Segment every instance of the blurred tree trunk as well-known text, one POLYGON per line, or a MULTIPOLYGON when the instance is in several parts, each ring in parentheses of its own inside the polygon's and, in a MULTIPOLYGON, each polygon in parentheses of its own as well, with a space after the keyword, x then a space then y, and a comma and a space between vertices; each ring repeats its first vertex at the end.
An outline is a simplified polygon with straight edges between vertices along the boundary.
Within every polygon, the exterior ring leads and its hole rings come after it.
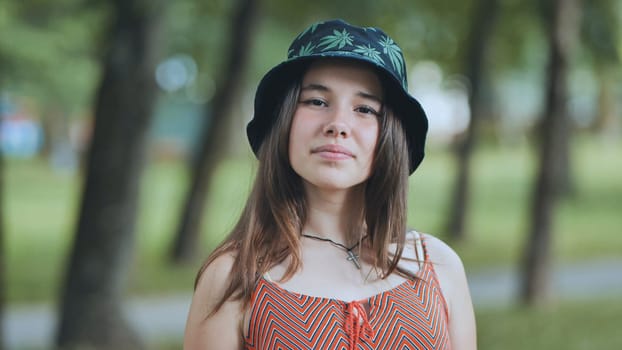
POLYGON ((102 78, 96 97, 94 132, 86 166, 86 175, 80 213, 61 298, 59 327, 55 344, 62 349, 143 349, 142 342, 128 325, 122 314, 122 296, 125 288, 128 267, 132 260, 139 182, 143 166, 147 132, 157 92, 153 77, 157 58, 157 50, 160 44, 158 35, 163 2, 151 0, 114 0, 111 5, 113 13, 106 56, 104 60, 102 78))
POLYGON ((594 119, 593 130, 604 137, 606 137, 615 139, 620 137, 619 121, 615 93, 616 95, 616 89, 615 74, 613 74, 613 69, 607 66, 596 67, 599 88, 598 89, 598 101, 597 114, 594 119))
MULTIPOLYGON (((558 138, 554 155, 552 159, 554 168, 553 170, 555 179, 553 183, 553 194, 559 197, 565 197, 573 195, 576 187, 573 175, 570 151, 570 142, 573 126, 567 110, 567 83, 568 67, 572 52, 579 35, 581 0, 570 0, 558 1, 546 0, 542 6, 546 6, 550 3, 554 2, 554 8, 544 10, 546 25, 551 25, 547 29, 549 33, 549 44, 552 48, 556 45, 557 55, 551 52, 550 65, 557 60, 560 64, 560 78, 565 85, 559 85, 561 93, 559 100, 562 109, 558 112, 563 113, 557 126, 558 138), (560 13, 568 18, 559 19, 551 11, 560 13)), ((543 121, 541 132, 541 138, 546 138, 547 123, 543 121)), ((553 112, 552 108, 547 108, 547 112, 553 112)))
POLYGON ((194 257, 198 244, 201 222, 208 193, 209 186, 222 154, 222 145, 226 143, 228 119, 235 97, 239 95, 239 91, 248 61, 253 33, 258 16, 258 0, 238 0, 235 6, 230 29, 231 36, 228 41, 230 46, 226 58, 226 66, 220 78, 220 82, 205 114, 210 118, 202 133, 198 153, 192 165, 191 184, 186 195, 184 208, 180 216, 181 220, 172 246, 171 257, 172 261, 176 263, 190 262, 194 257))
MULTIPOLYGON (((5 300, 7 281, 6 282, 5 263, 6 258, 5 255, 5 241, 4 218, 4 158, 2 150, 0 148, 0 350, 5 348, 4 322, 5 300)), ((3 122, 0 117, 0 130, 3 122)), ((0 84, 0 92, 2 92, 0 84)))
MULTIPOLYGON (((6 349, 5 342, 6 337, 4 332, 5 320, 5 310, 7 282, 6 271, 6 261, 5 238, 6 234, 4 217, 5 211, 4 203, 5 197, 5 167, 3 149, 0 146, 0 350, 6 349)), ((5 53, 0 48, 0 99, 4 91, 6 70, 6 62, 5 53)), ((0 130, 2 129, 3 119, 0 115, 0 130)))
POLYGON ((465 74, 471 84, 469 102, 471 109, 471 119, 466 132, 457 143, 456 153, 458 168, 458 173, 454 184, 450 212, 448 219, 447 231, 450 238, 457 241, 465 239, 465 224, 468 210, 471 182, 471 160, 483 109, 483 104, 481 100, 481 94, 484 75, 483 68, 494 24, 498 11, 498 0, 479 0, 474 7, 474 11, 471 17, 472 21, 467 43, 465 66, 465 74))
POLYGON ((567 85, 568 67, 573 44, 576 38, 579 11, 578 0, 547 0, 546 19, 548 24, 547 33, 550 51, 549 56, 545 113, 541 122, 539 168, 532 195, 530 235, 524 252, 523 279, 521 297, 526 304, 544 304, 552 295, 551 258, 551 246, 552 226, 555 205, 558 198, 556 183, 560 179, 558 158, 567 146, 568 139, 567 94, 567 85))

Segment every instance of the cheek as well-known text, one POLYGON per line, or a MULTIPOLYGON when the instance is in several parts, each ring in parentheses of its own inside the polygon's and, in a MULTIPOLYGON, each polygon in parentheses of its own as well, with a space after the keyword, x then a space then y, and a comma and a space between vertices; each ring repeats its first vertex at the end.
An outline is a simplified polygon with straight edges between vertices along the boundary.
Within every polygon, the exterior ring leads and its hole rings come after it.
POLYGON ((362 135, 363 141, 367 150, 372 153, 373 153, 376 147, 378 141, 379 135, 379 127, 377 123, 372 127, 369 128, 368 127, 362 135))
POLYGON ((290 130, 290 146, 292 142, 291 140, 298 140, 303 139, 309 137, 317 127, 314 123, 314 118, 310 118, 304 114, 300 115, 296 113, 293 118, 292 123, 290 130))
POLYGON ((296 113, 293 118, 289 134, 289 153, 291 157, 291 154, 299 152, 304 140, 306 127, 304 122, 304 118, 300 118, 296 113))

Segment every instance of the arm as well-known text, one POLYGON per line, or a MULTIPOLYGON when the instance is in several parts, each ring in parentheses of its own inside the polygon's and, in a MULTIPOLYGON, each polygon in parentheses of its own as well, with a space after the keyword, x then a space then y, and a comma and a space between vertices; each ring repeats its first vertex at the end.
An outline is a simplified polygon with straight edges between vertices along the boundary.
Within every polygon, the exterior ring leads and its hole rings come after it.
POLYGON ((477 349, 476 335, 476 327, 474 313, 471 298, 463 265, 461 260, 454 250, 440 240, 430 235, 425 235, 425 240, 428 253, 436 271, 443 295, 447 302, 449 310, 449 327, 451 343, 453 348, 459 350, 473 350, 477 349))
POLYGON ((228 276, 234 260, 233 256, 226 254, 217 258, 205 269, 200 278, 194 293, 187 320, 184 338, 184 350, 237 350, 242 349, 242 342, 240 328, 242 318, 241 303, 237 301, 226 301, 217 312, 208 318, 208 316, 222 296, 228 284, 228 276))

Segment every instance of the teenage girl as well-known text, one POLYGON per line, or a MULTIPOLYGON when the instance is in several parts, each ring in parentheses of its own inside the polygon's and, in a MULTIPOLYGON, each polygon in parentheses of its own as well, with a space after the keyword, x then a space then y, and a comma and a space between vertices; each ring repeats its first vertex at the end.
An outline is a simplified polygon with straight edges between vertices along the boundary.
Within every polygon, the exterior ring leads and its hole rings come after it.
POLYGON ((423 160, 427 121, 424 111, 407 90, 406 69, 401 50, 393 40, 379 29, 356 27, 338 19, 314 24, 297 36, 290 47, 287 60, 270 70, 261 81, 256 92, 254 117, 247 127, 249 142, 259 161, 255 183, 239 221, 227 238, 209 257, 199 273, 187 322, 184 343, 185 350, 295 349, 476 349, 475 320, 463 265, 454 251, 438 239, 406 228, 408 178, 423 160))

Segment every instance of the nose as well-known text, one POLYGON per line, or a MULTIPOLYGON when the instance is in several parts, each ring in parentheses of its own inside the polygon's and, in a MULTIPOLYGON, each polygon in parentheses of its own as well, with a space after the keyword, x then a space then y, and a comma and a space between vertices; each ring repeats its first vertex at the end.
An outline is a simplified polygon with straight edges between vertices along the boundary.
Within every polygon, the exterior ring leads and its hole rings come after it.
POLYGON ((324 135, 331 137, 348 137, 350 134, 350 129, 347 123, 343 119, 343 112, 336 111, 335 114, 331 120, 327 121, 323 129, 324 135))
POLYGON ((326 136, 341 137, 348 137, 349 135, 349 131, 344 123, 336 122, 330 122, 325 126, 323 131, 326 136))

